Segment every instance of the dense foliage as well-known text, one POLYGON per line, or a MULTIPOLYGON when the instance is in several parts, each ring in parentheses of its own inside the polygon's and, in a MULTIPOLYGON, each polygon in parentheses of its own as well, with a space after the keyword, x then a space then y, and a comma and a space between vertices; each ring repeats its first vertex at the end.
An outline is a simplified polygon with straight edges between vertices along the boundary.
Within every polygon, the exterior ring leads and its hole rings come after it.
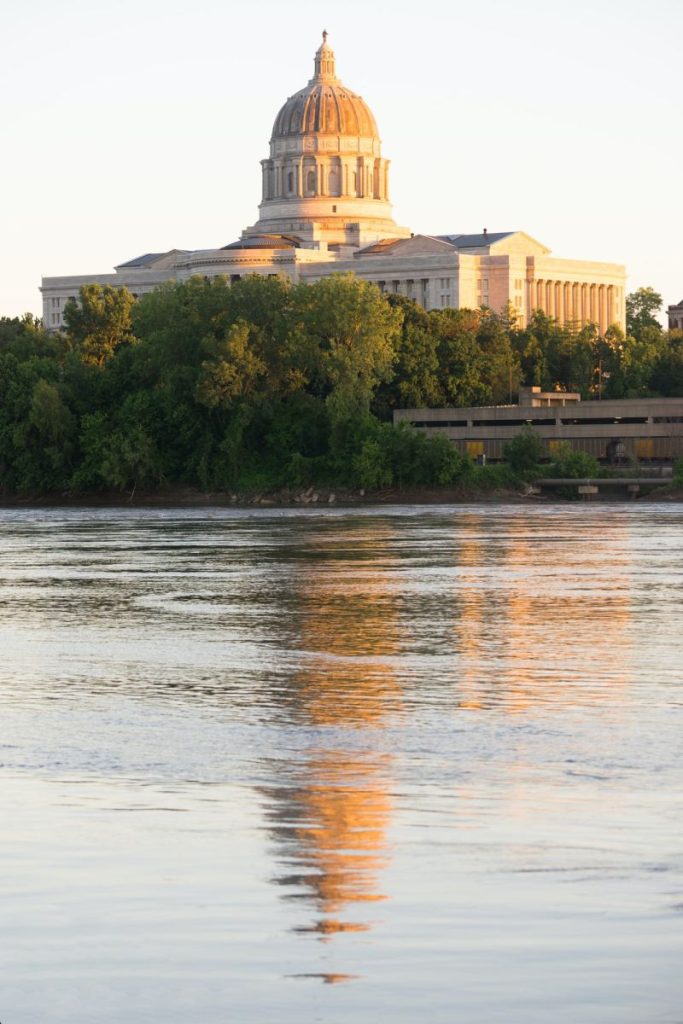
POLYGON ((391 425, 392 409, 510 402, 521 382, 580 391, 585 398, 683 394, 683 332, 664 332, 654 320, 651 289, 631 297, 632 336, 613 329, 602 339, 593 326, 575 331, 535 312, 527 329, 517 330, 512 311, 500 317, 485 309, 425 311, 402 296, 382 296, 376 287, 351 276, 333 276, 311 285, 292 285, 283 279, 252 276, 230 285, 222 279, 199 279, 162 287, 136 302, 126 290, 90 285, 65 309, 66 334, 48 335, 34 318, 0 319, 0 474, 5 492, 155 488, 170 485, 225 490, 320 484, 360 487, 445 485, 464 478, 483 486, 483 477, 445 438, 391 425))

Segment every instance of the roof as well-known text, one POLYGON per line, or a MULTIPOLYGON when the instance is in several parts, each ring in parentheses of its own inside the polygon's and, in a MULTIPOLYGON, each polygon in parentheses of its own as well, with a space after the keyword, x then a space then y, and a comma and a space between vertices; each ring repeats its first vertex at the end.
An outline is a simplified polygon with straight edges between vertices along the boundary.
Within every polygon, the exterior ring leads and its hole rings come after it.
POLYGON ((162 259, 172 254, 178 254, 183 255, 188 254, 189 250, 171 250, 166 252, 156 253, 148 253, 140 256, 134 259, 117 265, 116 269, 147 269, 162 259))
POLYGON ((273 234, 263 234, 244 238, 221 247, 222 251, 227 250, 252 249, 279 249, 300 248, 300 240, 292 236, 273 234))
POLYGON ((449 234, 433 236, 452 245, 459 250, 467 248, 475 248, 486 247, 512 235, 517 232, 503 232, 493 233, 485 232, 477 234, 449 234))

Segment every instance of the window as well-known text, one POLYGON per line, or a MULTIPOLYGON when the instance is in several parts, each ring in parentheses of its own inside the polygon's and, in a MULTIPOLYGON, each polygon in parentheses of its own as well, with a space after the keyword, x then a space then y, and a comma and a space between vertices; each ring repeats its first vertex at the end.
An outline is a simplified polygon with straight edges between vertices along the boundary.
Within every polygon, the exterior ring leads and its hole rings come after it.
POLYGON ((316 189, 316 174, 315 170, 310 170, 307 175, 307 191, 310 193, 315 193, 316 189))
POLYGON ((575 418, 564 418, 560 421, 565 425, 602 425, 625 424, 638 424, 647 423, 647 417, 577 417, 575 418))
POLYGON ((332 212, 335 213, 337 212, 337 205, 333 205, 332 208, 332 212))
POLYGON ((429 420, 427 421, 412 421, 411 424, 413 427, 433 429, 440 428, 462 428, 467 427, 467 420, 429 420))
POLYGON ((287 178, 288 184, 288 190, 291 194, 294 190, 294 175, 292 171, 290 171, 287 178))

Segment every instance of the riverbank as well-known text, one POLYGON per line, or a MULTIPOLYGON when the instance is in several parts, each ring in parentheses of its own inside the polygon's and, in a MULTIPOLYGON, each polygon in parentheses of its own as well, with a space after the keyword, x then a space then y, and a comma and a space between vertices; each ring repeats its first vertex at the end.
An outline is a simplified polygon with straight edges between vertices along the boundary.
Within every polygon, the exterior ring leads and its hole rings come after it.
MULTIPOLYGON (((181 508, 226 507, 317 508, 389 505, 423 505, 483 503, 496 504, 573 504, 569 498, 553 493, 533 494, 528 486, 522 485, 518 488, 485 489, 469 487, 415 488, 410 489, 388 488, 373 490, 319 487, 252 491, 201 491, 190 488, 172 488, 154 491, 138 490, 128 493, 118 491, 91 493, 65 492, 45 494, 7 494, 0 496, 0 507, 9 508, 89 507, 94 508, 181 508)), ((664 501, 670 502, 683 501, 683 489, 665 485, 636 500, 613 492, 590 500, 603 502, 664 501)))

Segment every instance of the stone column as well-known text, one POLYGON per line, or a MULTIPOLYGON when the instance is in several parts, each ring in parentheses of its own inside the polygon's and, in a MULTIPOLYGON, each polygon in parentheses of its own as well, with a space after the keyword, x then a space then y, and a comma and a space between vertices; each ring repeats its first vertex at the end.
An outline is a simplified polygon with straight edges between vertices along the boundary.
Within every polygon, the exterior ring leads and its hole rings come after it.
POLYGON ((555 316, 555 282, 547 282, 547 298, 546 296, 547 312, 548 316, 554 318, 555 316))

